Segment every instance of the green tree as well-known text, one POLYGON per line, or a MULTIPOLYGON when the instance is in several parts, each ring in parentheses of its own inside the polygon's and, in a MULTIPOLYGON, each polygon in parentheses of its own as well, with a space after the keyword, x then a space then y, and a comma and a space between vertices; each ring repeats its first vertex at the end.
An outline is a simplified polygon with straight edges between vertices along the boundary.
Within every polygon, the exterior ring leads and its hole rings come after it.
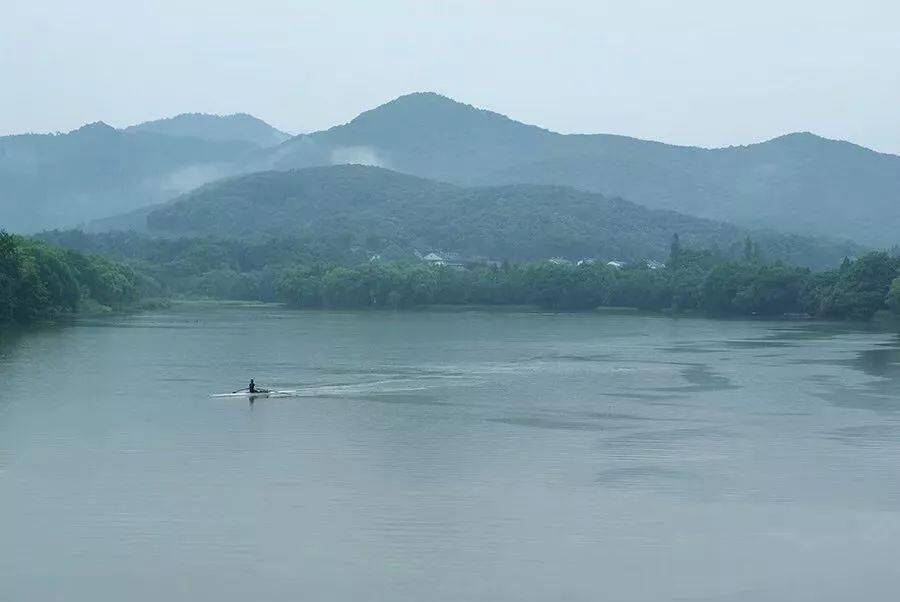
POLYGON ((886 304, 891 311, 896 314, 900 314, 900 277, 893 279, 886 298, 886 304))
POLYGON ((838 277, 834 285, 824 293, 819 311, 825 316, 859 320, 869 320, 875 312, 886 307, 885 303, 892 283, 897 276, 898 260, 883 252, 871 252, 852 262, 846 263, 841 266, 838 277))

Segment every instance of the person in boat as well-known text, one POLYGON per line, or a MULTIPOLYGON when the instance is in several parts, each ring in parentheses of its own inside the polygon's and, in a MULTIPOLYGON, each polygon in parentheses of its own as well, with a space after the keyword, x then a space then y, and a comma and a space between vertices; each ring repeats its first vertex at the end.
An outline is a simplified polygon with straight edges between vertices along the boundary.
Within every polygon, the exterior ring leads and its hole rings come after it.
POLYGON ((251 378, 249 383, 248 390, 251 393, 256 393, 257 391, 255 383, 253 378, 251 378))

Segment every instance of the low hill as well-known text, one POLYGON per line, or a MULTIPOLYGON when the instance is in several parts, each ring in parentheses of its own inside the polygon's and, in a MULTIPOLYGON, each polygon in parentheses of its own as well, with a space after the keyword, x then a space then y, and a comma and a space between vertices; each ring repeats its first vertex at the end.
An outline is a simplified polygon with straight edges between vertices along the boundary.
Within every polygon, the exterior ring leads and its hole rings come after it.
POLYGON ((758 144, 716 149, 677 146, 613 135, 563 135, 523 123, 431 93, 418 93, 402 97, 364 113, 347 124, 294 138, 254 159, 251 169, 281 169, 348 163, 376 165, 409 174, 466 185, 498 185, 514 183, 565 185, 628 199, 641 204, 749 226, 846 238, 873 245, 889 246, 900 241, 900 156, 883 154, 849 143, 825 139, 808 133, 792 134, 758 144))
MULTIPOLYGON (((347 247, 363 248, 369 252, 398 254, 438 250, 456 253, 466 257, 523 260, 557 257, 637 260, 666 258, 673 233, 678 233, 685 244, 726 250, 739 248, 748 232, 731 225, 663 210, 653 210, 627 201, 567 187, 525 184, 483 187, 463 187, 401 174, 371 166, 350 165, 255 173, 213 182, 146 213, 148 231, 160 235, 231 237, 288 236, 315 239, 344 240, 347 247)), ((808 238, 769 233, 753 233, 754 238, 769 256, 815 267, 836 265, 846 254, 855 254, 857 247, 808 238)))
POLYGON ((262 147, 269 147, 278 145, 288 139, 290 135, 278 130, 267 123, 251 115, 243 113, 224 115, 192 113, 142 123, 125 128, 125 132, 149 132, 163 135, 196 138, 214 142, 239 141, 262 147))
POLYGON ((141 131, 121 131, 99 121, 65 134, 32 134, 0 137, 0 224, 9 231, 27 232, 53 227, 68 226, 163 201, 204 183, 234 172, 256 146, 240 141, 216 141, 171 136, 141 131))

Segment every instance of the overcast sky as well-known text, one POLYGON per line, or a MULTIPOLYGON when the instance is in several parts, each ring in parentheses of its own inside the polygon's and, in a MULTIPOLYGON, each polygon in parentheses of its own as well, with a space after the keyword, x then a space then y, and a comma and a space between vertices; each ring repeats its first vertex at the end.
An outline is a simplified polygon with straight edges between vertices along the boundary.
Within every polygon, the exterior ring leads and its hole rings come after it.
POLYGON ((0 0, 0 134, 68 130, 99 119, 117 127, 182 112, 249 112, 295 134, 347 121, 360 112, 411 91, 431 90, 561 132, 610 132, 676 143, 717 146, 758 141, 792 131, 806 130, 900 154, 900 2, 866 0, 614 1, 417 1, 161 0, 134 2, 127 0, 0 0))

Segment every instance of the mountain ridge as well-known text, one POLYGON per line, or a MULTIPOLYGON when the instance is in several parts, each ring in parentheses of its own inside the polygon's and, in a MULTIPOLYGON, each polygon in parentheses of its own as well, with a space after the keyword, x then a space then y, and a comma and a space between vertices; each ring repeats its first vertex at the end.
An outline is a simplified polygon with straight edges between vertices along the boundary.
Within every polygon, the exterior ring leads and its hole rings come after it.
MULTIPOLYGON (((749 231, 727 224, 663 210, 645 208, 629 201, 562 186, 523 184, 465 187, 364 165, 340 165, 255 173, 227 178, 201 187, 145 213, 149 233, 164 236, 238 238, 268 235, 343 240, 346 247, 361 247, 374 255, 389 252, 409 256, 413 249, 451 251, 466 256, 516 260, 545 259, 551 257, 613 259, 666 259, 672 235, 677 232, 685 244, 701 247, 717 247, 733 251, 740 248, 749 231)), ((775 257, 815 267, 834 265, 860 248, 854 245, 757 231, 752 235, 775 257)))
POLYGON ((327 133, 387 112, 397 109, 403 110, 423 98, 434 106, 451 107, 459 112, 472 111, 482 116, 501 119, 524 128, 558 136, 571 138, 586 137, 600 137, 624 140, 686 150, 713 151, 752 147, 777 142, 783 139, 804 138, 835 143, 844 143, 873 153, 895 157, 900 157, 894 153, 878 151, 849 140, 832 138, 820 135, 808 130, 800 130, 788 132, 758 142, 713 146, 681 144, 648 138, 602 132, 560 132, 546 127, 517 120, 502 113, 457 100, 449 96, 434 91, 420 91, 402 95, 375 107, 363 111, 349 121, 316 131, 292 136, 288 140, 327 133))
POLYGON ((142 131, 175 136, 200 138, 211 141, 235 141, 248 142, 264 148, 277 145, 292 137, 260 119, 247 113, 218 114, 194 112, 192 113, 182 113, 169 117, 146 121, 123 128, 124 132, 133 132, 142 131))
POLYGON ((203 183, 234 172, 256 146, 242 142, 213 142, 196 138, 182 138, 149 132, 124 132, 101 122, 95 122, 63 134, 25 134, 0 138, 0 225, 9 230, 26 232, 53 227, 64 227, 162 201, 203 183))
POLYGON ((0 222, 10 229, 25 231, 72 225, 122 213, 159 202, 218 177, 268 170, 343 164, 369 164, 412 175, 467 186, 505 185, 517 183, 559 185, 626 199, 651 208, 665 209, 738 225, 854 240, 873 246, 892 246, 900 237, 900 157, 801 131, 752 144, 714 148, 682 146, 613 134, 561 134, 431 92, 404 95, 326 130, 296 136, 268 148, 253 142, 220 141, 214 130, 230 119, 245 119, 271 133, 269 124, 243 113, 230 116, 185 114, 117 130, 100 121, 64 134, 34 134, 0 137, 0 222), (202 136, 185 136, 184 122, 203 129, 210 118, 215 125, 202 136))
POLYGON ((479 109, 434 93, 409 94, 365 112, 345 124, 292 138, 253 162, 249 169, 280 169, 355 162, 378 165, 414 175, 466 185, 525 183, 566 185, 611 196, 619 196, 655 208, 670 209, 712 219, 732 221, 751 226, 847 238, 874 245, 894 245, 900 225, 900 157, 806 132, 797 132, 746 145, 711 148, 683 146, 611 134, 563 134, 519 122, 496 112, 479 109), (857 210, 862 202, 878 217, 857 210))

